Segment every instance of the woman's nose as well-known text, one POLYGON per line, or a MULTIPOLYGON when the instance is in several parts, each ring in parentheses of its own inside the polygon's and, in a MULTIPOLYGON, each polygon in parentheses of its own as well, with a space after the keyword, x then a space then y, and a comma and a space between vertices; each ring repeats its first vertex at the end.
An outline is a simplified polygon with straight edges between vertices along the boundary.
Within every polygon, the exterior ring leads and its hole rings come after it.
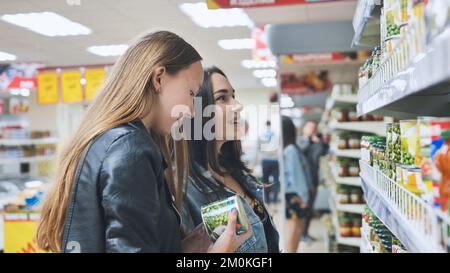
POLYGON ((234 102, 233 111, 237 112, 241 112, 243 109, 243 107, 241 103, 235 99, 234 98, 234 102))

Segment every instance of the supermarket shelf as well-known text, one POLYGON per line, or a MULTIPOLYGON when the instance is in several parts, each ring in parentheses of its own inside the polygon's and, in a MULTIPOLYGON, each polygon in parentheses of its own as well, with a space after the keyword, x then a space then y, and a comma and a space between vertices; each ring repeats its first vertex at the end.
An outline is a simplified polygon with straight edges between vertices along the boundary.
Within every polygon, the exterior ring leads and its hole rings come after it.
POLYGON ((382 121, 374 121, 352 122, 342 122, 332 121, 329 126, 331 130, 344 130, 356 132, 360 132, 376 134, 381 136, 385 135, 385 123, 382 121))
POLYGON ((364 210, 364 204, 342 204, 336 201, 336 209, 339 211, 351 213, 358 214, 362 214, 364 210))
POLYGON ((0 139, 0 145, 3 146, 14 146, 33 145, 55 144, 58 142, 58 138, 38 138, 36 139, 0 139))
POLYGON ((339 184, 347 185, 352 186, 361 186, 361 181, 359 177, 335 177, 335 182, 339 184))
POLYGON ((402 243, 410 252, 444 252, 444 248, 440 244, 440 234, 446 234, 450 221, 447 215, 441 214, 421 199, 408 191, 379 171, 373 168, 365 162, 360 161, 362 184, 367 204, 375 214, 383 223, 402 243))
POLYGON ((336 147, 331 147, 331 150, 333 154, 339 157, 343 157, 352 158, 358 159, 361 158, 361 150, 359 149, 339 149, 336 147))
POLYGON ((359 46, 368 46, 373 47, 379 44, 380 40, 380 36, 379 19, 381 11, 381 5, 377 4, 378 0, 359 0, 353 21, 353 26, 355 33, 352 43, 352 47, 359 46))
POLYGON ((49 161, 55 159, 55 155, 47 155, 45 156, 38 156, 23 158, 8 158, 0 159, 0 165, 9 164, 28 163, 33 163, 43 161, 49 161))
POLYGON ((359 102, 357 106, 358 115, 373 113, 401 118, 415 117, 419 115, 430 116, 446 116, 450 115, 450 91, 449 87, 450 71, 450 54, 447 53, 450 46, 450 28, 448 28, 442 33, 436 37, 428 47, 425 53, 421 54, 415 58, 407 69, 399 73, 392 79, 385 84, 381 88, 376 84, 380 82, 381 73, 376 73, 374 77, 359 90, 359 102))
POLYGON ((337 242, 340 244, 352 246, 356 247, 360 247, 361 243, 361 238, 357 237, 341 237, 337 232, 336 236, 337 242))
POLYGON ((326 110, 330 111, 331 109, 336 108, 343 107, 351 105, 356 105, 358 102, 358 96, 356 95, 338 95, 333 93, 328 99, 326 103, 326 110))
POLYGON ((336 240, 339 244, 357 247, 360 247, 361 243, 361 238, 357 237, 341 237, 339 233, 339 228, 337 216, 337 212, 334 200, 334 198, 330 198, 330 207, 332 211, 333 227, 334 225, 335 231, 336 240))

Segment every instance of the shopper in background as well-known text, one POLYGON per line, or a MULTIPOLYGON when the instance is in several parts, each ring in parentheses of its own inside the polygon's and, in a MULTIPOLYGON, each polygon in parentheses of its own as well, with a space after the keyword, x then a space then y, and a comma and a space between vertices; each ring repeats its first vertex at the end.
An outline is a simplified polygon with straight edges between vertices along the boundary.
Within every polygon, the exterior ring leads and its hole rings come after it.
POLYGON ((299 137, 298 141, 298 145, 306 157, 310 167, 310 171, 312 183, 310 190, 310 197, 308 205, 308 212, 306 218, 305 227, 304 232, 302 238, 303 241, 308 242, 315 241, 315 239, 309 235, 309 228, 311 220, 314 215, 314 204, 317 194, 319 183, 319 175, 320 157, 324 155, 328 152, 328 145, 322 140, 322 136, 317 132, 317 125, 318 125, 316 121, 310 120, 311 121, 306 121, 302 129, 302 136, 299 137))
POLYGON ((278 202, 278 196, 280 191, 279 174, 278 154, 277 149, 278 151, 276 135, 271 126, 271 122, 267 119, 265 131, 260 138, 259 145, 260 155, 262 159, 261 162, 263 178, 263 181, 265 185, 265 197, 266 203, 270 206, 278 202))
MULTIPOLYGON (((198 96, 202 102, 202 113, 206 107, 214 105, 217 110, 213 117, 204 117, 202 121, 202 138, 195 140, 193 136, 189 142, 190 162, 190 174, 186 201, 183 212, 183 229, 188 233, 197 226, 202 224, 201 206, 216 201, 225 199, 231 196, 238 195, 243 202, 244 208, 252 228, 253 234, 236 252, 259 253, 269 252, 274 253, 279 252, 279 237, 272 220, 264 204, 263 195, 263 187, 259 184, 241 159, 242 152, 240 139, 245 135, 245 124, 239 117, 243 106, 235 99, 235 91, 224 73, 216 67, 205 69, 204 82, 198 96), (214 118, 214 137, 210 140, 204 136, 204 129, 214 118)), ((193 119, 190 128, 195 128, 193 119)))
POLYGON ((286 233, 287 245, 287 252, 292 253, 296 253, 299 246, 300 238, 304 231, 305 222, 310 196, 309 192, 310 184, 309 185, 307 170, 308 166, 303 164, 305 161, 299 148, 296 143, 296 130, 295 126, 290 118, 282 115, 283 149, 285 194, 286 200, 286 209, 287 229, 286 233))
MULTIPOLYGON (((203 72, 200 55, 190 44, 171 32, 160 31, 144 35, 131 45, 116 63, 111 74, 90 107, 73 139, 63 153, 56 179, 43 207, 37 234, 37 243, 42 249, 57 252, 181 252, 181 235, 179 213, 184 193, 182 192, 188 161, 185 147, 175 146, 176 162, 172 163, 165 140, 173 126, 180 126, 182 119, 192 113, 193 99, 203 82, 203 72), (175 117, 171 116, 172 108, 182 104, 187 111, 175 117)), ((227 231, 209 251, 234 251, 249 235, 235 236, 236 213, 230 215, 227 231)))

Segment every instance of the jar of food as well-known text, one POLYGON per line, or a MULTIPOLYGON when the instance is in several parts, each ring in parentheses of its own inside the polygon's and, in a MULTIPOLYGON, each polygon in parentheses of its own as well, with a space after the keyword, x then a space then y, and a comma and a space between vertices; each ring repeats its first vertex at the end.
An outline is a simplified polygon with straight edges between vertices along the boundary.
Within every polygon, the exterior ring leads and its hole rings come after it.
POLYGON ((359 175, 360 171, 359 167, 359 163, 356 161, 350 161, 348 164, 348 172, 349 176, 354 177, 360 176, 359 175))
POLYGON ((351 228, 352 237, 361 237, 361 233, 362 219, 358 217, 354 217, 352 221, 352 230, 351 228))
POLYGON ((339 203, 344 204, 349 204, 350 202, 350 198, 349 193, 346 187, 342 186, 341 186, 337 188, 337 199, 339 203))
POLYGON ((350 237, 352 233, 351 223, 349 219, 347 218, 342 218, 339 224, 339 232, 341 237, 350 237))
POLYGON ((348 134, 343 132, 341 133, 339 133, 337 137, 337 143, 338 149, 347 149, 348 147, 348 134))
POLYGON ((337 162, 337 166, 338 176, 340 177, 344 177, 349 176, 349 170, 348 161, 344 159, 339 159, 337 162))
POLYGON ((362 193, 361 189, 357 188, 352 188, 350 191, 350 200, 352 204, 359 204, 363 203, 362 197, 362 193))
POLYGON ((383 121, 384 120, 384 116, 375 114, 376 115, 373 115, 374 122, 375 121, 383 121))
POLYGON ((362 121, 372 121, 374 120, 373 115, 369 114, 364 115, 362 117, 362 121))
POLYGON ((349 120, 348 115, 348 110, 346 109, 337 109, 335 110, 336 120, 339 122, 345 122, 349 120))
POLYGON ((357 135, 353 134, 355 135, 350 135, 348 138, 348 147, 351 149, 360 149, 361 147, 361 140, 359 135, 357 135))
POLYGON ((358 117, 356 109, 350 109, 352 110, 348 110, 348 117, 349 121, 350 121, 354 122, 359 121, 359 117, 358 117))

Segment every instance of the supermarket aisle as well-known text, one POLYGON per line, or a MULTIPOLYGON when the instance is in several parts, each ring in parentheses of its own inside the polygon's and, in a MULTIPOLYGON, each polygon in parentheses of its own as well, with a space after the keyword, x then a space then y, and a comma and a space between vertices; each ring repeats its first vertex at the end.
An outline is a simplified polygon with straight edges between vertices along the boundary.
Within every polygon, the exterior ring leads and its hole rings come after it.
POLYGON ((300 253, 326 253, 328 252, 325 245, 325 239, 324 237, 326 233, 326 228, 324 223, 321 218, 316 217, 312 220, 310 228, 310 235, 315 238, 318 239, 314 242, 310 243, 300 242, 300 245, 298 251, 300 253))

